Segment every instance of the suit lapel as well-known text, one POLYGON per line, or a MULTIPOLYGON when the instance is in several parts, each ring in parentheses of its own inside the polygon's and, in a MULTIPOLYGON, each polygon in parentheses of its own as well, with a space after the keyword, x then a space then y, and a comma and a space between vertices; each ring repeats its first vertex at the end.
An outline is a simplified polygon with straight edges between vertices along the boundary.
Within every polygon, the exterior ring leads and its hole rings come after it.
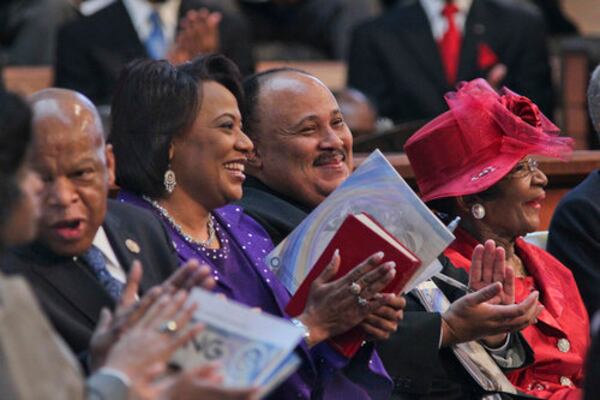
POLYGON ((63 261, 46 263, 36 263, 32 266, 33 272, 46 281, 55 288, 57 292, 75 307, 81 311, 93 325, 95 325, 102 307, 108 306, 113 307, 114 301, 97 280, 82 261, 75 261, 66 257, 63 261))
MULTIPOLYGON (((126 224, 122 224, 117 215, 111 212, 110 200, 108 209, 103 226, 112 248, 124 271, 128 273, 132 264, 136 259, 142 261, 143 265, 153 260, 144 260, 143 257, 145 249, 139 246, 140 241, 128 228, 126 224), (134 251, 137 245, 137 252, 134 251), (131 244, 135 244, 133 248, 131 244)), ((153 286, 153 283, 162 281, 159 277, 155 277, 153 269, 148 265, 144 265, 144 269, 140 286, 140 291, 143 293, 153 286)))
POLYGON ((399 20, 396 26, 397 29, 401 30, 400 37, 405 38, 404 42, 408 46, 413 48, 409 53, 415 57, 422 68, 438 85, 449 88, 445 76, 444 69, 438 47, 433 36, 428 19, 423 9, 418 1, 414 1, 407 4, 403 7, 397 7, 396 12, 399 20))

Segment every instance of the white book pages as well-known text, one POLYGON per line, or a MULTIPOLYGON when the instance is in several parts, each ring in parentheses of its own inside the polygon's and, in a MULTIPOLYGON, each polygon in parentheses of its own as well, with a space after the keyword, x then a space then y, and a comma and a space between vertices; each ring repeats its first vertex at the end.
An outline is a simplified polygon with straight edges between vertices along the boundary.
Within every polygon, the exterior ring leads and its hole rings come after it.
POLYGON ((176 353, 172 362, 185 369, 208 363, 216 363, 220 365, 225 385, 229 387, 252 387, 267 386, 271 384, 270 379, 277 379, 279 375, 273 373, 285 365, 289 376, 299 364, 291 364, 294 368, 290 371, 290 356, 303 336, 304 331, 287 320, 254 310, 247 306, 199 288, 194 288, 188 301, 197 303, 198 307, 193 317, 193 321, 202 323, 205 327, 191 342, 176 353))

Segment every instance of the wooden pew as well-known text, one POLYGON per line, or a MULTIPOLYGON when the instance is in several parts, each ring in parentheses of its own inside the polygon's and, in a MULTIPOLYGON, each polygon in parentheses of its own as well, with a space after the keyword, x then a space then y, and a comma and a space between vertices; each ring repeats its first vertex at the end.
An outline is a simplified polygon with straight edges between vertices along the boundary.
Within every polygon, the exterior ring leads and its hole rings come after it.
MULTIPOLYGON (((592 171, 600 168, 600 151, 581 150, 574 152, 571 160, 567 162, 541 157, 536 157, 540 162, 540 168, 548 177, 549 183, 546 189, 547 195, 546 199, 542 208, 541 217, 541 224, 538 230, 547 230, 553 213, 556 206, 564 194, 583 180, 592 171)), ((401 176, 416 190, 416 184, 413 172, 410 166, 407 155, 399 153, 387 153, 386 156, 401 176)), ((364 153, 357 153, 354 157, 355 166, 357 166, 369 155, 364 153)))
POLYGON ((269 69, 283 67, 291 67, 301 69, 317 77, 327 86, 333 91, 336 91, 342 89, 346 86, 347 66, 344 62, 338 61, 295 61, 275 60, 273 61, 262 61, 256 64, 256 71, 261 72, 269 69))
POLYGON ((5 67, 2 72, 4 82, 7 89, 25 96, 27 96, 37 91, 51 86, 54 79, 54 72, 52 66, 33 66, 29 67, 5 67))

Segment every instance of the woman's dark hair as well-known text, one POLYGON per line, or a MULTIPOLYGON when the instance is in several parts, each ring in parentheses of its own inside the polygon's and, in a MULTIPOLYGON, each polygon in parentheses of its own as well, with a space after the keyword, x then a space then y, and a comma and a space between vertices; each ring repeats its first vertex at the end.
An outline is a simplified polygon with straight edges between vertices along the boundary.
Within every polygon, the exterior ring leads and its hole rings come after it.
MULTIPOLYGON (((438 213, 447 224, 459 214, 457 209, 458 205, 455 197, 449 197, 445 198, 435 199, 427 202, 427 206, 438 213)), ((463 196, 465 203, 469 206, 479 202, 492 200, 498 198, 501 194, 497 184, 495 184, 482 192, 471 195, 467 195, 463 196)))
POLYGON ((239 69, 231 60, 221 55, 206 55, 176 67, 166 61, 142 60, 134 61, 127 65, 120 76, 112 103, 109 142, 113 144, 117 169, 116 177, 118 186, 140 195, 146 195, 152 198, 159 198, 164 195, 163 176, 169 165, 168 153, 170 144, 174 138, 187 132, 195 120, 202 103, 202 82, 215 81, 226 87, 236 98, 241 108, 244 98, 239 69))
MULTIPOLYGON (((15 205, 21 197, 21 193, 17 174, 22 166, 31 138, 31 124, 32 114, 29 106, 22 98, 12 93, 0 90, 0 230, 3 230, 5 224, 15 205)), ((0 236, 0 251, 2 247, 2 240, 0 236)))

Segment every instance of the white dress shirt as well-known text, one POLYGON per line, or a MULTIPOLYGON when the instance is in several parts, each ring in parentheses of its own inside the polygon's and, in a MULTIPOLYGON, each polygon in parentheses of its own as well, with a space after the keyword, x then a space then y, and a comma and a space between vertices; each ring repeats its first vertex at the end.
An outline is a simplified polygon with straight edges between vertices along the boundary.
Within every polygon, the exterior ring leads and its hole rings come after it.
POLYGON ((160 16, 163 34, 165 38, 168 47, 172 44, 175 38, 178 21, 178 17, 181 0, 168 0, 163 3, 151 3, 146 0, 123 0, 123 3, 128 12, 141 43, 145 43, 152 30, 152 26, 149 19, 152 12, 156 10, 160 16))
MULTIPOLYGON (((447 19, 443 16, 442 12, 446 4, 446 0, 419 0, 429 20, 433 35, 436 41, 440 41, 447 30, 448 26, 447 19)), ((455 14, 454 19, 457 28, 462 34, 468 13, 472 3, 472 0, 454 0, 454 3, 459 11, 455 14)))
POLYGON ((107 269, 111 276, 122 283, 126 283, 126 274, 124 269, 119 262, 114 252, 106 234, 106 233, 101 225, 95 236, 92 244, 98 248, 101 252, 104 257, 106 264, 107 269))

